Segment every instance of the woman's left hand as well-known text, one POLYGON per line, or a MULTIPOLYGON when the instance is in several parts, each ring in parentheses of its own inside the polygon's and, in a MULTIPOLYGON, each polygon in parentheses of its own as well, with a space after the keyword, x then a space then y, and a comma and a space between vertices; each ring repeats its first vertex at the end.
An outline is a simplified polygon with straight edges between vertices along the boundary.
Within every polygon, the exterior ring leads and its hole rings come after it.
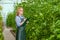
POLYGON ((29 22, 30 21, 25 22, 28 24, 29 22))

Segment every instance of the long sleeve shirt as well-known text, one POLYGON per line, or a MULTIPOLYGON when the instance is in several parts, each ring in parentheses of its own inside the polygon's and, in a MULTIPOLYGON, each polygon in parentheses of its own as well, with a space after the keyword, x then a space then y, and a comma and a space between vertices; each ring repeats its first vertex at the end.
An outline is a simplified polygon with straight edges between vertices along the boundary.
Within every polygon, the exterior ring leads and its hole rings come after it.
POLYGON ((18 27, 22 26, 20 24, 24 19, 24 17, 22 16, 16 16, 15 20, 16 22, 17 27, 18 27))

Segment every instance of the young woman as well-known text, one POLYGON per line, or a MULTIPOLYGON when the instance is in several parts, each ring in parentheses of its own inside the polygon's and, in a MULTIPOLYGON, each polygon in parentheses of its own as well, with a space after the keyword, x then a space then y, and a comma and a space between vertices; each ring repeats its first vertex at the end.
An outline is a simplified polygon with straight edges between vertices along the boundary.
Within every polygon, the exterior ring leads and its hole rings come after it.
POLYGON ((26 39, 25 36, 26 38, 25 30, 25 26, 23 26, 23 24, 26 20, 26 18, 24 18, 23 13, 23 8, 21 7, 20 6, 17 10, 16 19, 15 19, 17 27, 16 38, 16 40, 26 40, 26 39))

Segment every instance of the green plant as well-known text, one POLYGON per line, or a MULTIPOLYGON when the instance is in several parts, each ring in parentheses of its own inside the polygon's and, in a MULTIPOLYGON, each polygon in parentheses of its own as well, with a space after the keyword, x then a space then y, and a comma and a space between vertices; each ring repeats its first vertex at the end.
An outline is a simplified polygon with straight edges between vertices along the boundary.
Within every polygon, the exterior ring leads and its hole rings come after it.
MULTIPOLYGON (((14 14, 13 15, 17 14, 16 13, 16 11, 17 7, 23 6, 22 7, 24 8, 24 15, 26 18, 30 18, 29 22, 30 23, 26 25, 26 40, 60 40, 60 31, 59 33, 60 29, 60 0, 48 0, 50 1, 46 0, 25 0, 28 2, 23 2, 19 4, 16 6, 15 7, 14 14)), ((12 19, 13 19, 13 18, 12 17, 12 19)), ((12 24, 11 23, 11 25, 12 25, 12 24)), ((15 26, 15 25, 14 24, 14 26, 15 26)))
POLYGON ((4 40, 2 30, 2 17, 0 12, 0 40, 4 40))
POLYGON ((13 27, 11 28, 16 29, 15 18, 15 14, 13 13, 9 13, 7 17, 6 22, 7 27, 13 27))

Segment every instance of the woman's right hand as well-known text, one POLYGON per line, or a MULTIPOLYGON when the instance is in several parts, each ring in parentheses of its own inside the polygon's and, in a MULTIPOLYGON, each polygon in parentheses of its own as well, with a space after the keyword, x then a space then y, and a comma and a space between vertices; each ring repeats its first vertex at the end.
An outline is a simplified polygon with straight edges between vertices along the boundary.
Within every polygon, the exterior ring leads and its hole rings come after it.
POLYGON ((19 24, 22 25, 23 25, 23 24, 26 20, 26 18, 24 18, 24 21, 19 24))
POLYGON ((26 21, 26 18, 24 18, 24 21, 26 21))

